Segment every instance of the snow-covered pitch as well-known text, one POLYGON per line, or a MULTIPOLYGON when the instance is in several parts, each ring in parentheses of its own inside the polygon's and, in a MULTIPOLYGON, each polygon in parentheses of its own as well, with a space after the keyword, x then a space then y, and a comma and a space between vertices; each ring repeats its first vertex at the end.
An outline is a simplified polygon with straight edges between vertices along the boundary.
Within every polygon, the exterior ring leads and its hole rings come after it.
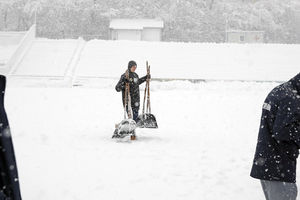
MULTIPOLYGON (((259 181, 249 176, 255 150, 263 101, 270 90, 281 82, 299 73, 299 45, 267 45, 263 44, 247 45, 224 44, 170 43, 131 42, 127 41, 108 41, 58 40, 36 39, 9 77, 5 101, 6 108, 11 127, 20 177, 21 191, 25 200, 178 200, 263 200, 264 196, 259 181), (122 141, 111 139, 115 125, 123 120, 123 109, 121 101, 121 93, 117 93, 114 88, 120 76, 126 69, 127 62, 132 59, 138 62, 137 71, 140 77, 146 74, 145 65, 147 59, 151 67, 151 107, 158 123, 159 129, 136 129, 138 140, 132 141, 127 138, 122 141), (186 79, 197 81, 199 83, 191 83, 186 79), (167 82, 159 82, 163 80, 174 80, 167 82), (210 80, 205 82, 199 80, 210 80), (250 82, 254 80, 261 82, 250 82)), ((141 87, 141 101, 143 98, 144 83, 141 87)))
POLYGON ((263 193, 258 180, 253 179, 249 176, 257 138, 262 104, 266 95, 277 83, 233 82, 209 82, 191 83, 187 81, 151 82, 151 92, 152 112, 157 118, 159 129, 137 129, 138 140, 134 141, 126 140, 121 142, 111 139, 114 128, 114 124, 122 120, 123 112, 120 93, 115 92, 114 88, 116 80, 104 79, 101 87, 93 88, 70 88, 8 87, 6 95, 6 109, 10 121, 17 159, 22 193, 24 199, 37 200, 80 200, 84 199, 95 200, 103 199, 108 200, 120 199, 125 200, 164 200, 168 199, 177 200, 214 200, 218 199, 227 200, 239 199, 248 200, 264 200, 263 193))

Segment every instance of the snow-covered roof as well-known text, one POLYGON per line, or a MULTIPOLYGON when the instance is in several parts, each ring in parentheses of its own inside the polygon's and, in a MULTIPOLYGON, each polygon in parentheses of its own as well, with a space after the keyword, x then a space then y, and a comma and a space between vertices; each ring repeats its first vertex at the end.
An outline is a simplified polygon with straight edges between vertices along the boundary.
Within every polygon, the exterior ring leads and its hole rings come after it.
POLYGON ((141 30, 144 28, 163 28, 164 26, 163 22, 162 20, 154 19, 112 19, 110 23, 110 29, 136 29, 141 30))

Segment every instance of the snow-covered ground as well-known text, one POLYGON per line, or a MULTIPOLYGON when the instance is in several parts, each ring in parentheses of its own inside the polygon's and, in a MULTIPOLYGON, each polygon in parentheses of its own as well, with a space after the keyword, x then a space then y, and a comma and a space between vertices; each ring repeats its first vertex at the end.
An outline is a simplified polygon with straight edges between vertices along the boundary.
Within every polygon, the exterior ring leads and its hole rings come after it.
POLYGON ((80 200, 84 199, 95 200, 103 199, 108 200, 154 200, 200 200, 241 200, 264 199, 259 182, 249 176, 256 144, 262 104, 267 94, 278 82, 264 82, 273 80, 280 81, 286 80, 299 72, 299 45, 261 45, 204 44, 164 43, 114 41, 91 41, 86 43, 74 40, 58 41, 37 39, 25 55, 13 74, 22 76, 8 76, 8 86, 6 94, 6 107, 11 126, 20 176, 21 188, 24 200, 80 200), (145 75, 145 60, 150 61, 152 78, 171 79, 254 80, 259 80, 263 82, 214 81, 192 83, 188 81, 151 82, 151 91, 152 111, 158 120, 159 130, 137 129, 138 141, 117 141, 111 139, 115 123, 122 121, 123 113, 120 93, 115 92, 114 87, 130 59, 138 61, 137 71, 140 76, 145 75), (83 87, 70 87, 77 84, 83 87))
POLYGON ((152 111, 158 120, 159 129, 155 130, 147 129, 137 129, 138 140, 134 141, 126 140, 121 142, 110 139, 116 122, 120 122, 123 116, 120 93, 115 92, 114 88, 116 80, 105 79, 94 88, 45 88, 11 87, 9 81, 6 96, 6 108, 10 120, 20 176, 23 198, 31 200, 80 200, 84 199, 95 200, 103 199, 108 200, 118 199, 127 200, 163 200, 167 199, 178 200, 214 200, 218 199, 227 200, 264 200, 259 182, 249 177, 258 131, 262 104, 266 95, 277 83, 233 82, 203 82, 195 84, 183 81, 159 82, 151 82, 151 92, 152 111))

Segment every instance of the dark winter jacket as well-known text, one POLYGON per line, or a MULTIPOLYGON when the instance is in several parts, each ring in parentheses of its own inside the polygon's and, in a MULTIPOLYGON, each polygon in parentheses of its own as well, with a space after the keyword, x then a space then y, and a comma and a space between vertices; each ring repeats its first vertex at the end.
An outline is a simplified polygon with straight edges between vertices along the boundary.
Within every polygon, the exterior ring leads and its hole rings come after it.
POLYGON ((0 97, 0 199, 8 200, 21 200, 21 197, 19 183, 18 174, 13 145, 7 117, 4 106, 4 96, 6 84, 6 80, 5 76, 0 75, 0 88, 1 92, 0 97))
MULTIPOLYGON (((148 76, 145 76, 141 78, 134 72, 129 72, 129 81, 130 89, 131 105, 132 109, 139 109, 140 105, 140 96, 139 85, 146 81, 147 77, 148 76)), ((123 105, 124 105, 125 87, 125 83, 126 77, 125 73, 123 74, 122 74, 120 79, 116 86, 115 87, 116 91, 118 92, 122 91, 122 97, 123 105)))
POLYGON ((298 150, 300 147, 300 73, 289 81, 275 88, 270 92, 265 101, 263 107, 260 127, 254 160, 251 172, 251 176, 258 179, 273 181, 292 182, 296 182, 296 160, 298 156, 298 150))

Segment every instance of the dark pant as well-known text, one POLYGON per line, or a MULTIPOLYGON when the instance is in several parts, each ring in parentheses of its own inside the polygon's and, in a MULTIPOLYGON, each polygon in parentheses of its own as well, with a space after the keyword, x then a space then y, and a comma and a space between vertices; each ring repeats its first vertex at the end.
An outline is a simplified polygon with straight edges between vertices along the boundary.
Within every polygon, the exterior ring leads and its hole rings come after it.
POLYGON ((297 187, 296 183, 291 183, 276 181, 271 181, 261 180, 261 183, 266 200, 296 200, 297 196, 297 187))
MULTIPOLYGON (((132 113, 133 117, 132 115, 134 121, 138 122, 137 121, 137 120, 139 112, 139 107, 132 107, 132 113)), ((127 111, 128 113, 128 109, 127 107, 127 111)))
POLYGON ((138 108, 134 108, 132 109, 133 113, 133 120, 137 122, 137 121, 139 110, 138 108))

